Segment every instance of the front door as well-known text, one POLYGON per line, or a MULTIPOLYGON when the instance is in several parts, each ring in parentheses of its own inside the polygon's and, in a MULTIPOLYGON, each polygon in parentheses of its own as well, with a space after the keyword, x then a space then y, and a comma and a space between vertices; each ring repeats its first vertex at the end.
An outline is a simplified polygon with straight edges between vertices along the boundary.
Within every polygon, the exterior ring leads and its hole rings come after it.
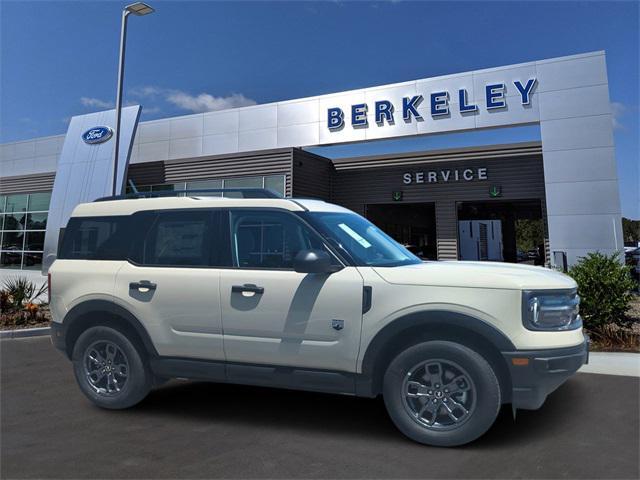
POLYGON ((218 254, 223 251, 215 246, 219 236, 213 232, 219 228, 222 212, 206 209, 190 210, 172 210, 160 212, 143 212, 135 215, 136 243, 129 262, 125 263, 116 276, 115 299, 136 316, 150 335, 152 341, 161 356, 197 358, 215 360, 224 360, 224 356, 219 291, 220 270, 215 268, 222 261, 218 254))
POLYGON ((293 258, 302 249, 326 249, 321 238, 294 214, 287 211, 232 209, 230 213, 230 236, 233 268, 221 270, 220 287, 225 352, 228 361, 247 364, 276 365, 347 372, 355 372, 361 328, 363 279, 355 267, 346 267, 337 272, 329 274, 304 274, 293 271, 293 258))

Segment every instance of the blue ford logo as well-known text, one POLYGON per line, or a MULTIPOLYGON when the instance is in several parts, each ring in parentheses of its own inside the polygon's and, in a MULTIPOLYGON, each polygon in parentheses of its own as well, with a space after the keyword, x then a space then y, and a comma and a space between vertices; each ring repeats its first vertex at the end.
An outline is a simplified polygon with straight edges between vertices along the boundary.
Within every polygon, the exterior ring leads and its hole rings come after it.
POLYGON ((83 133, 82 138, 85 143, 90 144, 95 144, 102 143, 110 139, 113 135, 113 131, 110 127, 104 126, 98 126, 90 129, 83 133))

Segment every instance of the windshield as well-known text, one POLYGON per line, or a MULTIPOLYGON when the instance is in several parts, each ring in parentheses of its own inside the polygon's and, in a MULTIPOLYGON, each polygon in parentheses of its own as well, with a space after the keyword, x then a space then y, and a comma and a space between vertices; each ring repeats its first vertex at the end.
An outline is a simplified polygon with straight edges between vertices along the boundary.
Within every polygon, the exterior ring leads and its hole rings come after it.
POLYGON ((414 255, 366 219, 354 213, 316 212, 307 212, 304 216, 319 230, 332 245, 348 255, 357 266, 366 266, 387 267, 421 263, 420 259, 414 255))

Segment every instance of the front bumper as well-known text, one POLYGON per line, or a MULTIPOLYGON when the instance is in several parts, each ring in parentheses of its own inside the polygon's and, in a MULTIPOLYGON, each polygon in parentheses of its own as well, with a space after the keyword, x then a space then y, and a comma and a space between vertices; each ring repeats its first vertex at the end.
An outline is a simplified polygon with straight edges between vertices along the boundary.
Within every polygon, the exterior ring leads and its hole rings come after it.
POLYGON ((588 363, 589 347, 589 339, 585 334, 583 343, 574 347, 533 351, 528 350, 503 353, 510 372, 512 388, 511 402, 514 408, 533 410, 540 408, 548 395, 556 389, 578 370, 583 365, 588 363))

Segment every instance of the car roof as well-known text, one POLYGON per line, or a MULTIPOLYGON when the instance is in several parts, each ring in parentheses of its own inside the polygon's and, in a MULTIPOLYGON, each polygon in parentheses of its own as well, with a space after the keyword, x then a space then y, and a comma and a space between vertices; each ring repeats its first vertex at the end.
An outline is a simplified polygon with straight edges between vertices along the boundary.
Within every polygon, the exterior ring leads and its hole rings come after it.
POLYGON ((109 200, 79 204, 72 212, 72 217, 129 215, 141 211, 202 208, 273 208, 291 211, 306 211, 339 212, 347 213, 351 210, 319 200, 315 199, 281 198, 237 198, 202 196, 184 196, 178 197, 141 198, 109 200))

